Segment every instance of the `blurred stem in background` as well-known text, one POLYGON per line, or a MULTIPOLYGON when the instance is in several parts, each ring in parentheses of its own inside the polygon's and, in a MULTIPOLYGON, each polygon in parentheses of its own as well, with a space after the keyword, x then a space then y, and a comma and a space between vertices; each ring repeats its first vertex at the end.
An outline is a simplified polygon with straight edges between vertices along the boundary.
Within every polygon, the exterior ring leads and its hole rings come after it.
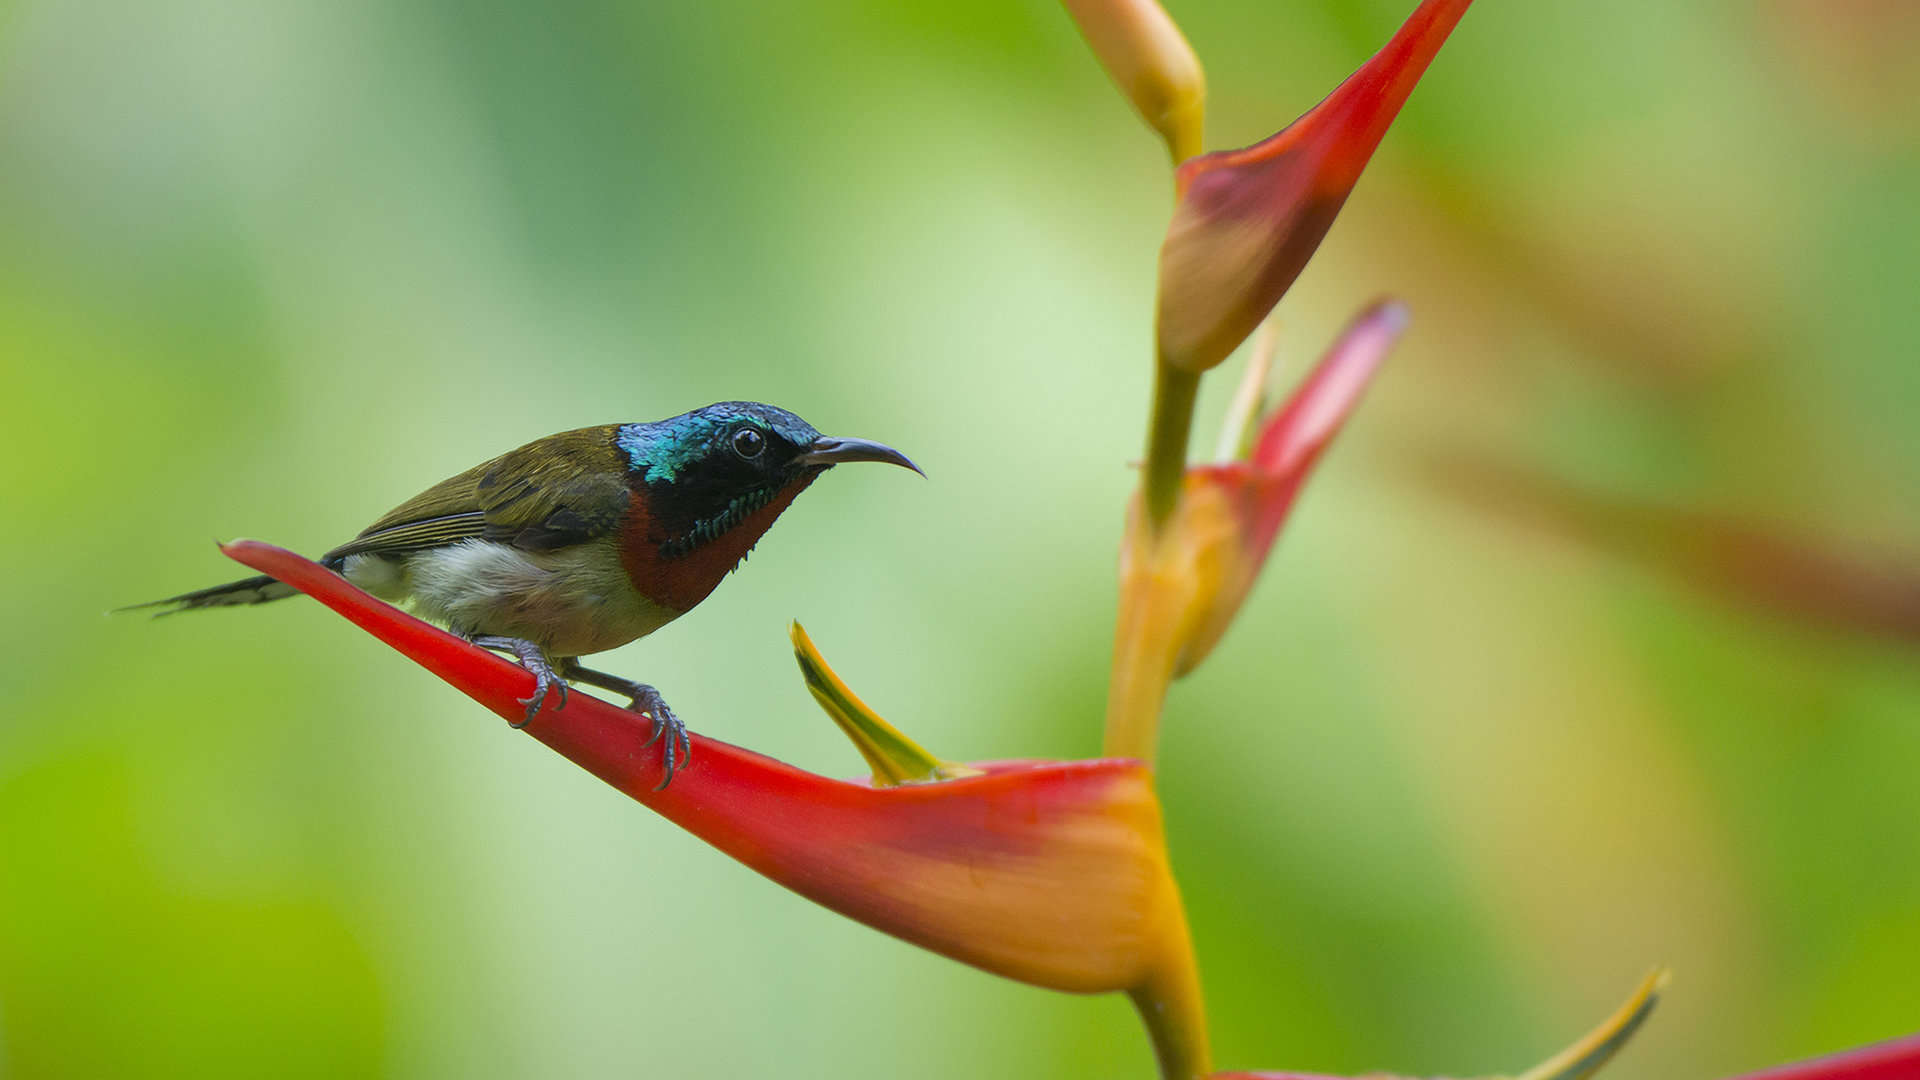
POLYGON ((1429 487, 1488 514, 1542 534, 1563 538, 1647 567, 1701 593, 1786 624, 1911 645, 1920 642, 1920 559, 1912 550, 1872 550, 1696 507, 1596 490, 1483 453, 1457 447, 1427 447, 1405 464, 1408 473, 1429 487))

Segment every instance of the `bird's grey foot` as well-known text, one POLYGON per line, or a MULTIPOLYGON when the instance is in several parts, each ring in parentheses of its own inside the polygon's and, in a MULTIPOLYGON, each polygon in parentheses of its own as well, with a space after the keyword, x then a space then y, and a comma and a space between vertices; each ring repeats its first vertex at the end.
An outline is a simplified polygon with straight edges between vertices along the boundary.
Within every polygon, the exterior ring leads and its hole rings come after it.
POLYGON ((481 647, 513 653, 523 668, 534 675, 536 682, 534 692, 529 698, 516 699, 527 708, 523 719, 510 725, 517 730, 530 724, 546 703, 549 696, 558 694, 556 709, 565 707, 568 695, 567 683, 549 662, 541 649, 531 641, 509 637, 489 635, 479 635, 471 638, 472 643, 481 647))
POLYGON ((690 738, 686 725, 671 710, 660 693, 650 685, 607 673, 583 667, 572 661, 564 661, 562 671, 566 678, 631 697, 631 710, 647 716, 653 723, 652 733, 642 745, 644 749, 663 739, 665 776, 655 790, 663 790, 690 757, 691 751, 690 738))

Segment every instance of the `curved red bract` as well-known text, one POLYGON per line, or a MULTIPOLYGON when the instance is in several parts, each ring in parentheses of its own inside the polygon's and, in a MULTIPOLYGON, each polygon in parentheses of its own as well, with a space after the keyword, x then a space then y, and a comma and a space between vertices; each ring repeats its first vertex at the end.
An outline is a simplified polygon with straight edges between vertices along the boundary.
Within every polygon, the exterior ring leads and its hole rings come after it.
POLYGON ((1183 162, 1176 174, 1177 206, 1162 248, 1157 321, 1160 357, 1178 369, 1202 372, 1223 360, 1259 325, 1296 280, 1318 248, 1392 122, 1449 34, 1471 4, 1471 0, 1424 0, 1387 44, 1315 107, 1269 139, 1242 149, 1209 153, 1183 162))
POLYGON ((1288 161, 1291 154, 1302 153, 1306 158, 1289 162, 1290 167, 1307 169, 1300 176, 1317 197, 1344 200, 1412 90, 1473 0, 1424 0, 1387 44, 1308 112, 1273 136, 1242 149, 1210 153, 1183 163, 1177 171, 1177 190, 1185 195, 1202 177, 1217 170, 1257 166, 1288 161))
POLYGON ((1385 298, 1372 304, 1352 321, 1286 403, 1263 424, 1245 468, 1255 507, 1249 526, 1248 550, 1255 561, 1264 560, 1307 476, 1360 401, 1376 372, 1407 326, 1408 314, 1404 304, 1385 298))
POLYGON ((1297 497, 1325 449, 1341 429, 1407 324, 1407 310, 1398 301, 1381 299, 1357 316, 1288 400, 1261 425, 1249 460, 1188 468, 1178 531, 1191 548, 1183 557, 1222 567, 1210 590, 1194 596, 1196 611, 1173 673, 1183 675, 1199 665, 1226 632, 1254 584, 1297 497))
MULTIPOLYGON (((691 759, 661 791, 661 743, 643 749, 651 724, 629 710, 574 691, 564 708, 543 711, 524 731, 619 790, 772 880, 868 925, 987 970, 1057 989, 1088 992, 1131 988, 1140 982, 1178 901, 1166 863, 1158 803, 1147 771, 1135 760, 1012 761, 981 764, 986 774, 932 784, 885 788, 823 777, 723 742, 693 734, 691 759)), ((316 598, 505 719, 519 720, 534 680, 523 668, 372 597, 317 563, 270 544, 241 540, 221 547, 228 556, 316 598)))

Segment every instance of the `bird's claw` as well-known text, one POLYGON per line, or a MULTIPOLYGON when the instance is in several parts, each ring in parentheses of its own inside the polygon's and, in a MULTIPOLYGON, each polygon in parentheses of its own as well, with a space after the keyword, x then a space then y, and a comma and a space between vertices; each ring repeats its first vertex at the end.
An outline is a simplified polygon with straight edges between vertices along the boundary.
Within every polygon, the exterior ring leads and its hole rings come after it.
POLYGON ((525 707, 523 719, 518 722, 509 722, 512 729, 521 729, 530 724, 545 705, 549 696, 557 693, 558 699, 555 710, 565 708, 568 698, 568 684, 556 671, 539 646, 529 640, 497 635, 473 635, 467 639, 481 648, 511 652, 524 669, 535 677, 535 686, 531 697, 515 699, 525 707))
POLYGON ((530 724, 545 705, 549 696, 557 694, 556 710, 566 707, 569 691, 568 684, 548 667, 531 665, 527 668, 535 677, 536 683, 533 693, 529 698, 515 699, 526 707, 523 720, 509 723, 516 730, 524 728, 530 724))
POLYGON ((652 721, 653 731, 642 745, 643 750, 664 739, 664 778, 654 790, 663 790, 672 780, 675 774, 691 756, 690 737, 686 726, 667 705, 662 696, 650 687, 643 687, 644 692, 634 696, 630 709, 648 717, 652 721))
POLYGON ((664 777, 655 790, 663 790, 691 756, 690 736, 685 724, 674 714, 658 691, 649 685, 583 667, 574 658, 563 659, 557 671, 536 644, 520 639, 489 636, 471 638, 476 645, 512 651, 527 671, 534 675, 536 682, 532 697, 517 700, 526 707, 524 720, 510 725, 517 729, 528 726, 545 705, 550 695, 558 693, 557 709, 565 707, 568 699, 568 678, 623 693, 631 698, 630 709, 648 717, 652 723, 652 733, 641 746, 643 750, 664 739, 664 777))

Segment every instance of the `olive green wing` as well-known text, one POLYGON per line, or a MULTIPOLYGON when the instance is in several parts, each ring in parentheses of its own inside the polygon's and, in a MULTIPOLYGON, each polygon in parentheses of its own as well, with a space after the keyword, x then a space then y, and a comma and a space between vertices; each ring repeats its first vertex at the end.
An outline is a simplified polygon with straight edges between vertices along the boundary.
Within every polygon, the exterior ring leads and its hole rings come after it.
POLYGON ((476 539, 504 542, 529 551, 549 551, 589 541, 612 532, 630 507, 624 456, 613 443, 617 427, 609 425, 567 432, 536 441, 441 482, 381 517, 352 541, 328 553, 328 560, 355 554, 399 554, 476 539))

